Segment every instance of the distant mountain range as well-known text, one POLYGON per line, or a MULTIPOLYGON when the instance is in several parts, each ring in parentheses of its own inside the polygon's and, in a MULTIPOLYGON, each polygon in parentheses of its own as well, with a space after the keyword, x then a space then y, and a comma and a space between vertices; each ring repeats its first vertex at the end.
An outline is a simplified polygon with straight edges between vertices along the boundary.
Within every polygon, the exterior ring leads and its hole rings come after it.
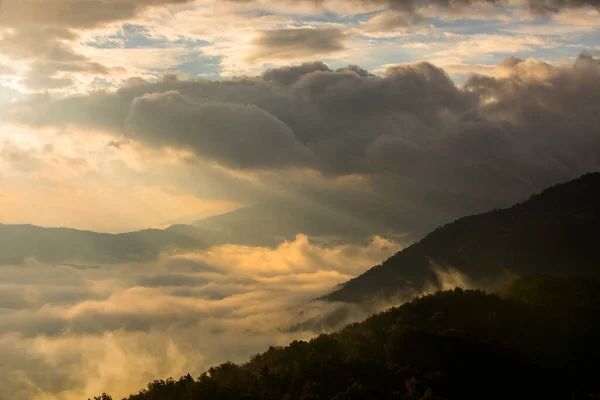
POLYGON ((407 290, 420 290, 427 281, 435 282, 439 279, 432 267, 457 269, 475 281, 490 284, 505 273, 522 275, 539 274, 600 276, 600 173, 590 173, 569 182, 551 187, 523 202, 508 208, 462 218, 436 229, 418 242, 399 252, 384 262, 342 285, 340 289, 326 296, 327 301, 365 302, 393 297, 407 290))
POLYGON ((374 235, 387 233, 392 238, 392 233, 381 224, 360 222, 354 218, 302 201, 289 201, 285 204, 280 201, 260 204, 200 220, 188 225, 182 224, 173 225, 163 230, 151 229, 119 234, 100 233, 66 228, 46 228, 30 225, 0 225, 0 264, 20 263, 29 257, 44 262, 112 263, 132 261, 146 261, 154 259, 162 252, 205 249, 215 245, 234 244, 253 246, 275 246, 285 240, 293 240, 298 233, 308 234, 313 242, 331 243, 366 242, 374 235))
POLYGON ((151 229, 128 233, 117 234, 99 233, 66 228, 44 228, 31 225, 0 225, 0 264, 20 263, 29 258, 34 258, 38 261, 51 263, 68 262, 88 262, 111 263, 127 261, 148 261, 156 258, 160 252, 170 249, 189 249, 201 246, 199 241, 184 235, 166 230, 151 229))
POLYGON ((210 233, 216 235, 215 242, 220 243, 231 243, 249 245, 270 246, 275 245, 284 240, 293 240, 298 233, 306 234, 314 241, 333 243, 339 242, 343 243, 367 241, 374 235, 383 235, 394 236, 393 232, 380 223, 360 220, 339 210, 300 200, 288 200, 267 202, 256 205, 235 210, 228 213, 206 218, 193 223, 196 233, 188 226, 171 226, 168 230, 194 235, 210 233))
MULTIPOLYGON (((600 213, 600 173, 592 173, 567 183, 554 186, 513 207, 462 218, 435 230, 421 240, 356 278, 342 285, 340 289, 326 296, 328 300, 350 302, 366 302, 378 298, 389 298, 405 290, 420 290, 424 283, 438 279, 431 266, 456 268, 478 282, 491 282, 505 272, 524 275, 537 273, 599 275, 600 237, 597 232, 600 213)), ((152 229, 120 234, 98 233, 65 228, 43 228, 30 225, 0 225, 0 264, 20 263, 29 258, 51 263, 114 263, 132 261, 148 261, 156 258, 161 252, 205 249, 211 246, 230 243, 257 246, 274 246, 284 240, 292 240, 297 233, 306 233, 313 241, 331 244, 364 241, 376 234, 394 238, 394 233, 381 223, 361 221, 339 210, 335 211, 300 201, 285 204, 273 202, 244 208, 198 221, 189 225, 174 225, 162 230, 152 229)))

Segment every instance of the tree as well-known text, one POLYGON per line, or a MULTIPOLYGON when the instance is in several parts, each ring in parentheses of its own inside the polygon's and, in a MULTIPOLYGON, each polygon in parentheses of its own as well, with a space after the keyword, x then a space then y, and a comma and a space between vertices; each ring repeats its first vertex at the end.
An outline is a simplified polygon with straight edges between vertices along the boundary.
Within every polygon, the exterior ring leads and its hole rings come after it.
MULTIPOLYGON (((111 396, 105 393, 101 393, 103 394, 99 396, 95 396, 93 399, 94 400, 113 400, 111 396)), ((92 400, 92 399, 89 399, 88 397, 88 400, 92 400)))

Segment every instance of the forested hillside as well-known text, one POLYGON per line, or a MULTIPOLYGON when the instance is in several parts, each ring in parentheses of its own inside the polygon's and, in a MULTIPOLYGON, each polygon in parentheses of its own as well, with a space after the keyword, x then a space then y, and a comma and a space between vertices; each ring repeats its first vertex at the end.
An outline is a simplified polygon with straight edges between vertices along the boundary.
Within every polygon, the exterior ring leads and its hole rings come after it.
POLYGON ((332 399, 428 399, 587 399, 600 397, 600 366, 597 362, 600 356, 600 322, 597 317, 600 311, 600 281, 578 277, 564 278, 538 276, 520 279, 505 287, 500 295, 457 289, 422 297, 329 335, 323 334, 309 341, 295 341, 284 347, 272 347, 241 366, 228 362, 208 370, 196 379, 188 375, 176 380, 171 379, 155 381, 127 400, 186 400, 197 399, 222 400, 245 399, 301 400, 332 399))
POLYGON ((600 173, 591 173, 569 182, 551 187, 523 202, 507 209, 495 210, 482 214, 465 217, 436 229, 420 241, 396 254, 381 264, 344 284, 342 288, 326 297, 330 301, 369 302, 375 299, 388 298, 408 289, 420 291, 425 281, 436 281, 437 277, 431 266, 453 267, 480 283, 497 281, 498 276, 509 271, 521 276, 535 274, 600 276, 600 236, 598 232, 600 224, 600 173))

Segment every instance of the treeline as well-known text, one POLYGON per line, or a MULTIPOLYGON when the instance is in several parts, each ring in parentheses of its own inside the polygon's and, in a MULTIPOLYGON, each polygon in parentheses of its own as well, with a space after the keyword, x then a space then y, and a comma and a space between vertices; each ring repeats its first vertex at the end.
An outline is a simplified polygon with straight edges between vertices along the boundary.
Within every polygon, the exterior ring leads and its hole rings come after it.
MULTIPOLYGON (((241 365, 228 362, 210 369, 197 378, 187 375, 177 380, 171 379, 154 381, 138 393, 129 396, 127 400, 190 400, 195 399, 218 400, 326 400, 393 399, 397 400, 472 399, 581 399, 600 398, 600 320, 600 281, 578 278, 529 277, 515 281, 499 294, 457 289, 418 298, 411 302, 371 317, 363 322, 350 325, 335 334, 321 335, 309 341, 295 341, 284 347, 272 347, 241 365)), ((107 400, 109 396, 95 398, 107 400)))

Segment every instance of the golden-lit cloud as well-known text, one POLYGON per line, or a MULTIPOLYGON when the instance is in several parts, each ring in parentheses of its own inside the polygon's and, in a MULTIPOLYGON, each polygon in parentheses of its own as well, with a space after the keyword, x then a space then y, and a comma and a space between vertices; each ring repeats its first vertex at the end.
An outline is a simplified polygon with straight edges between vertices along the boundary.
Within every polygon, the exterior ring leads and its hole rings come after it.
MULTIPOLYGON (((324 247, 311 243, 305 235, 272 249, 242 246, 222 246, 203 252, 161 256, 156 262, 102 266, 48 265, 31 260, 21 267, 2 266, 3 281, 0 285, 0 299, 11 298, 6 308, 0 308, 0 357, 11 362, 0 364, 0 387, 3 393, 10 391, 15 400, 36 399, 56 399, 67 400, 85 398, 107 391, 118 397, 134 392, 151 380, 190 373, 197 375, 208 367, 226 360, 241 361, 270 345, 287 343, 291 339, 311 337, 316 331, 292 332, 288 330, 292 325, 326 313, 340 306, 308 302, 399 249, 399 244, 376 238, 368 245, 347 245, 324 247)), ((364 316, 366 312, 351 307, 339 324, 364 316)))
POLYGON ((2 169, 2 178, 0 182, 0 196, 1 222, 5 224, 29 223, 44 226, 60 226, 105 232, 119 232, 154 227, 162 228, 174 223, 188 222, 208 216, 222 213, 238 208, 242 204, 226 199, 202 198, 172 185, 168 177, 161 177, 161 170, 179 166, 185 171, 185 154, 148 152, 117 141, 100 134, 75 132, 70 135, 49 130, 39 132, 3 124, 0 134, 0 165, 2 169), (152 158, 152 163, 148 164, 148 157, 152 158))
POLYGON ((511 46, 529 52, 532 47, 545 46, 551 56, 553 48, 573 46, 558 35, 593 35, 597 30, 598 11, 593 1, 563 2, 550 6, 544 2, 528 0, 499 3, 495 1, 435 1, 425 4, 413 1, 373 1, 331 0, 318 2, 290 0, 278 2, 268 1, 166 0, 82 1, 75 0, 27 1, 5 0, 0 5, 0 62, 13 76, 11 85, 23 93, 51 91, 58 93, 71 93, 118 86, 126 79, 137 76, 156 79, 167 71, 174 72, 182 69, 194 76, 218 77, 259 74, 264 66, 280 66, 287 63, 326 58, 342 63, 368 62, 371 69, 399 61, 393 59, 444 59, 445 50, 459 58, 451 64, 482 64, 482 60, 465 59, 465 53, 471 58, 497 54, 522 39, 516 33, 526 36, 530 46, 511 46), (440 54, 422 52, 407 54, 402 51, 404 45, 418 43, 427 44, 447 33, 465 36, 440 44, 440 54), (485 21, 491 24, 488 35, 495 34, 499 38, 494 42, 479 37, 482 32, 470 32, 452 24, 460 22, 485 21), (549 37, 555 38, 553 42, 539 43, 549 37), (481 43, 480 49, 473 42, 481 43))
POLYGON ((137 230, 144 227, 155 228, 162 228, 175 223, 192 221, 196 219, 226 212, 239 207, 236 203, 220 200, 205 200, 189 195, 171 194, 159 187, 147 187, 123 188, 106 186, 100 189, 73 187, 24 188, 20 190, 0 185, 0 206, 3 214, 2 223, 9 224, 32 223, 42 226, 52 227, 61 226, 103 232, 121 232, 137 230))

